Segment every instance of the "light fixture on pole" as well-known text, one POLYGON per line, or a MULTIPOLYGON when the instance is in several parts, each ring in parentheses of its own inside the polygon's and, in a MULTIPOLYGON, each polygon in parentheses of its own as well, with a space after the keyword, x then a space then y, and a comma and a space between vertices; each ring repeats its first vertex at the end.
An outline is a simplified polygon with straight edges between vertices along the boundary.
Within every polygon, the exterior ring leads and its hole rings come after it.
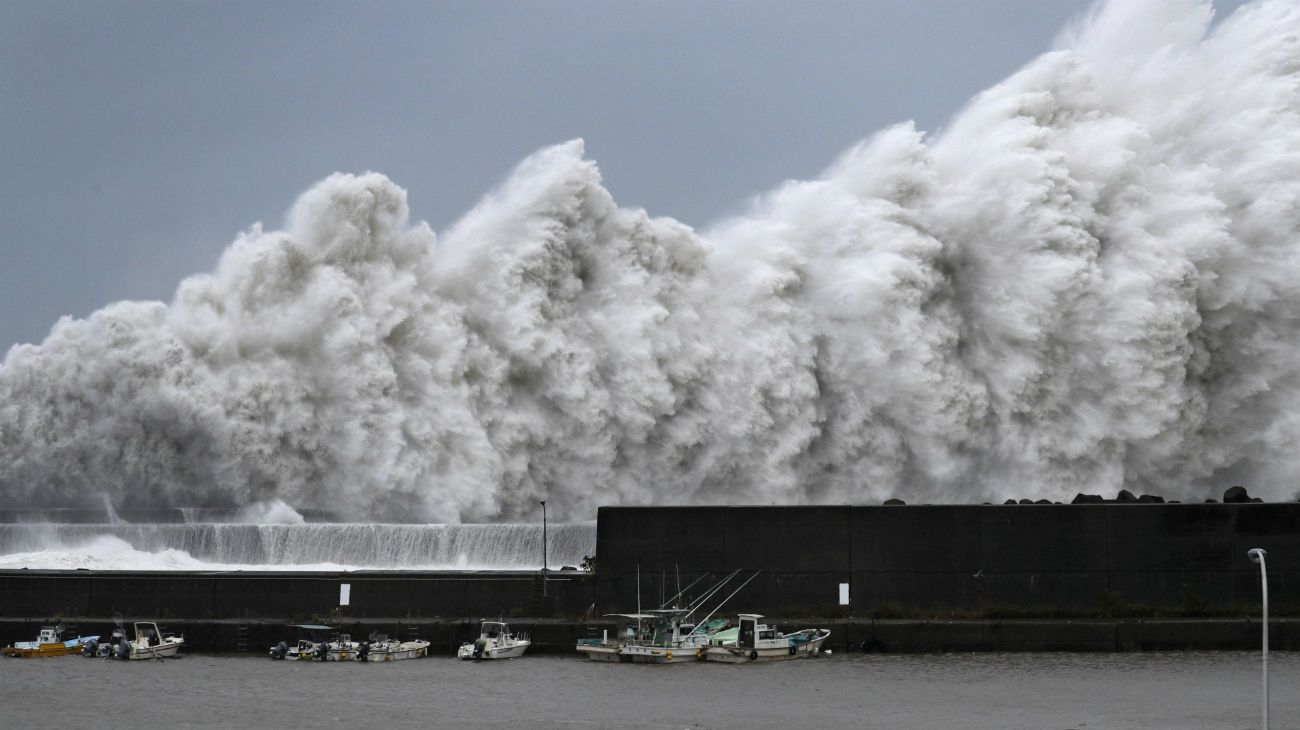
POLYGON ((1262 707, 1263 713, 1263 730, 1269 730, 1269 693, 1268 660, 1268 589, 1265 557, 1266 551, 1259 548, 1254 548, 1249 550, 1247 554, 1251 561, 1258 564, 1260 568, 1263 609, 1262 629, 1263 685, 1262 707))
POLYGON ((541 499, 540 504, 543 510, 543 567, 542 571, 543 583, 543 597, 547 596, 548 563, 547 552, 547 524, 546 501, 541 499))

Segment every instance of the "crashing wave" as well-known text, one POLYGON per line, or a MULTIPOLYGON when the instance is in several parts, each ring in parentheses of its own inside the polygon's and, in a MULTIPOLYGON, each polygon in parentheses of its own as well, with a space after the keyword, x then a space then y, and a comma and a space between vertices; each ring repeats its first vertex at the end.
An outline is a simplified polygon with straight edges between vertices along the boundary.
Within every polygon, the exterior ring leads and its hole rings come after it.
POLYGON ((702 231, 615 204, 578 140, 539 151, 440 239, 424 223, 409 223, 405 192, 380 174, 330 176, 298 199, 283 231, 249 230, 228 247, 215 271, 183 280, 172 302, 124 302, 57 324, 43 344, 14 346, 0 366, 0 498, 13 505, 95 504, 104 492, 118 505, 235 506, 272 502, 370 519, 458 521, 536 519, 536 500, 547 498, 555 516, 590 519, 597 504, 800 503, 866 501, 897 494, 916 500, 975 501, 1001 495, 1054 498, 1124 488, 1181 496, 1208 495, 1232 479, 1275 498, 1294 488, 1300 431, 1300 245, 1300 7, 1282 0, 1252 2, 1213 27, 1210 4, 1191 0, 1127 0, 1102 4, 1045 55, 977 98, 937 137, 900 124, 853 147, 818 180, 789 183, 761 198, 748 213, 702 231))

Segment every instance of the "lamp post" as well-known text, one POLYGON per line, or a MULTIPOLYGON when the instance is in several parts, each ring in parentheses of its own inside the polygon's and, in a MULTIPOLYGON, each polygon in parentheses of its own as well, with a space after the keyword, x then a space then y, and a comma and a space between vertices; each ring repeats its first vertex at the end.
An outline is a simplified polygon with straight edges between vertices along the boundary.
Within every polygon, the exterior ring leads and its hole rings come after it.
POLYGON ((1251 561, 1260 565, 1263 606, 1262 639, 1263 673, 1263 686, 1262 707, 1263 713, 1263 730, 1269 730, 1269 690, 1268 667, 1268 589, 1265 557, 1266 551, 1259 548, 1249 549, 1247 554, 1251 561))
POLYGON ((547 524, 546 501, 541 499, 540 504, 543 510, 543 567, 542 571, 543 581, 543 598, 547 597, 548 562, 547 555, 547 524))

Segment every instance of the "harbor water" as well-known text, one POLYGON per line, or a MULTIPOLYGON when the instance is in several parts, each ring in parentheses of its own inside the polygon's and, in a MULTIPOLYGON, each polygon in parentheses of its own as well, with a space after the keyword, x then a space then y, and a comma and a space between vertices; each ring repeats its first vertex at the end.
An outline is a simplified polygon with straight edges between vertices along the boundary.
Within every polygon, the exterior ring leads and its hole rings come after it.
MULTIPOLYGON (((900 655, 850 654, 760 665, 685 664, 662 666, 596 664, 575 658, 543 656, 497 662, 473 663, 438 657, 387 664, 281 663, 249 655, 191 655, 168 661, 119 663, 75 657, 0 661, 0 699, 7 727, 348 727, 741 729, 876 728, 932 730, 982 728, 1039 730, 1157 728, 1188 730, 1260 728, 1260 656, 1254 652, 1163 652, 1119 654, 1068 654, 1056 653, 900 655)), ((1272 730, 1300 730, 1300 653, 1272 654, 1272 730)))

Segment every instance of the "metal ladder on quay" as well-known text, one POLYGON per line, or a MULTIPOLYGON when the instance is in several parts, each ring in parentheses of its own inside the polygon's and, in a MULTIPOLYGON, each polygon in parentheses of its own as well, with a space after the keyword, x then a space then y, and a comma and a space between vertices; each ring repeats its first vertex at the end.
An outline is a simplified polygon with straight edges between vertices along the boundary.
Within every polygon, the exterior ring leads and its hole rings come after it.
POLYGON ((236 651, 243 653, 248 652, 248 625, 246 621, 240 620, 236 625, 236 651))

